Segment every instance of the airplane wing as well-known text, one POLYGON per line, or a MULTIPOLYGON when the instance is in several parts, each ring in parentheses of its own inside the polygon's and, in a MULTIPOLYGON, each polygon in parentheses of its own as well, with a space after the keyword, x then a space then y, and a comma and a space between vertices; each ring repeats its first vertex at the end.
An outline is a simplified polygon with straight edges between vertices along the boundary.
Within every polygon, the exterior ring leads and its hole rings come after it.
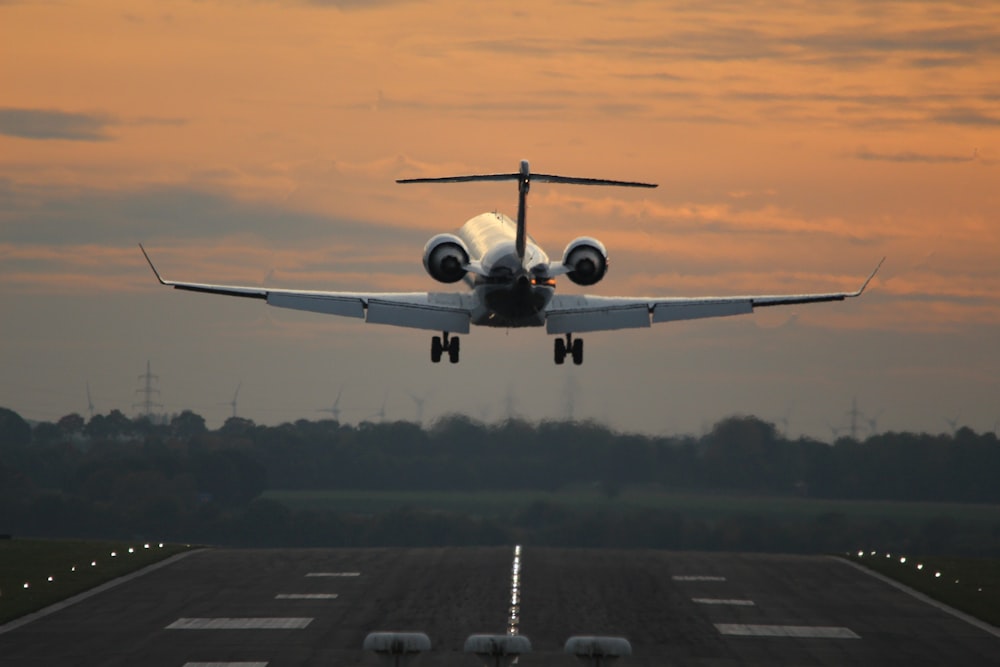
POLYGON ((546 327, 549 334, 558 334, 649 327, 654 323, 747 314, 760 307, 839 301, 860 296, 881 267, 884 258, 857 291, 813 294, 678 298, 628 297, 611 297, 564 295, 554 295, 546 311, 546 327))
POLYGON ((471 295, 456 293, 375 293, 331 292, 311 290, 272 289, 264 287, 233 286, 183 282, 163 279, 140 243, 141 250, 160 284, 182 290, 264 300, 268 305, 332 315, 359 318, 371 323, 385 324, 412 328, 461 333, 469 333, 473 303, 471 295))

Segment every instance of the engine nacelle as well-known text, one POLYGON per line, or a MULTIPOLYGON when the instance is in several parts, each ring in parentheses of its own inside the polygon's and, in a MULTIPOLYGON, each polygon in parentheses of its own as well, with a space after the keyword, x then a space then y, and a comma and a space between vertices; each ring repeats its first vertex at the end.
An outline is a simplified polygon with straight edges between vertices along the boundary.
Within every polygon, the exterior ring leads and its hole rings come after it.
POLYGON ((570 280, 579 285, 592 285, 600 281, 606 273, 608 266, 608 260, 606 248, 600 241, 590 237, 581 237, 574 240, 567 246, 563 256, 562 264, 567 267, 570 280))
POLYGON ((423 262, 426 270, 435 280, 445 283, 452 283, 460 281, 467 273, 464 267, 468 265, 470 259, 468 250, 462 239, 455 235, 446 233, 435 236, 428 241, 424 248, 423 262))

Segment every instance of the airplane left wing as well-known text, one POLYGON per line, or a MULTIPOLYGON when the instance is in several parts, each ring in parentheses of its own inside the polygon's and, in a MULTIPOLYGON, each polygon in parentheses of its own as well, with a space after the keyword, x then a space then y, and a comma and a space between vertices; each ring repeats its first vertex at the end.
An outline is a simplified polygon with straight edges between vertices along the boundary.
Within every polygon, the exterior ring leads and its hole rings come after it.
POLYGON ((560 334, 648 327, 655 323, 747 314, 760 307, 839 301, 860 296, 881 267, 884 258, 857 291, 809 294, 681 298, 629 297, 614 297, 554 295, 547 309, 546 329, 549 334, 560 334))
POLYGON ((163 279, 140 243, 141 250, 160 284, 182 290, 264 300, 268 305, 325 314, 363 319, 368 322, 412 328, 461 333, 469 333, 473 298, 468 294, 450 293, 366 293, 307 290, 273 289, 262 287, 234 286, 184 282, 163 279))

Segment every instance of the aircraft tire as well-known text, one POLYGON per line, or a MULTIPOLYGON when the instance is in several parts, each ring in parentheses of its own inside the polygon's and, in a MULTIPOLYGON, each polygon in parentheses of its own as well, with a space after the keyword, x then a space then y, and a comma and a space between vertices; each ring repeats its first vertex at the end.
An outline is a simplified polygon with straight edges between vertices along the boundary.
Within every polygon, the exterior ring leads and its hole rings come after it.
POLYGON ((443 349, 441 337, 437 336, 432 337, 431 352, 431 360, 434 364, 440 362, 442 355, 443 349))

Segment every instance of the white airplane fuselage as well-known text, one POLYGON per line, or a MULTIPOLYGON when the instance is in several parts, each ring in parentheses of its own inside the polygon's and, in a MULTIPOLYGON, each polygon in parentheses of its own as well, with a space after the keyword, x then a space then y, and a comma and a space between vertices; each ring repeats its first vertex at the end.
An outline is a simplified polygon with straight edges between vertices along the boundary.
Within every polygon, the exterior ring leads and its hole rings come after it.
POLYGON ((468 249, 471 261, 479 264, 482 273, 470 274, 476 307, 472 315, 472 324, 496 327, 516 327, 543 326, 545 322, 544 312, 555 291, 555 281, 550 276, 550 262, 548 256, 529 236, 526 240, 524 258, 520 260, 516 251, 516 221, 500 213, 483 213, 467 221, 456 233, 468 249))

